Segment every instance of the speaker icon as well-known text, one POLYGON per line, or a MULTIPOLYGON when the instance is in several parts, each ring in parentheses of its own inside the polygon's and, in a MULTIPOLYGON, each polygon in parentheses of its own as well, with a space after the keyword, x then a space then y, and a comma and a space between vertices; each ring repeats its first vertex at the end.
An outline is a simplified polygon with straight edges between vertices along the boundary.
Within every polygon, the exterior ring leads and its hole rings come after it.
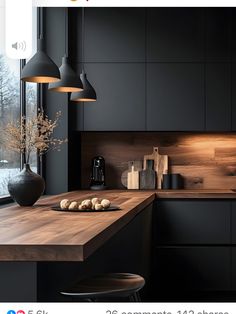
POLYGON ((16 43, 12 44, 12 47, 13 49, 25 51, 26 49, 26 41, 21 41, 23 42, 14 42, 16 43))

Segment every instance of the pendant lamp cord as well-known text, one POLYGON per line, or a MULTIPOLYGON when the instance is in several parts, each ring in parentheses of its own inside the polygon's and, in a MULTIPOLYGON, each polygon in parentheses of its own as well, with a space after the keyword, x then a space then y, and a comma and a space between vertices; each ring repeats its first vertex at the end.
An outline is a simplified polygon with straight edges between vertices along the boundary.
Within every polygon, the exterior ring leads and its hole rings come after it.
POLYGON ((68 57, 68 8, 66 8, 65 11, 65 56, 68 57))
POLYGON ((37 11, 37 41, 40 37, 40 26, 41 28, 40 21, 40 8, 38 8, 37 11))
POLYGON ((85 44, 84 46, 85 36, 85 9, 86 8, 82 7, 82 72, 84 72, 84 48, 85 44))
POLYGON ((43 30, 44 32, 43 25, 43 7, 40 7, 39 14, 39 21, 40 25, 39 30, 40 30, 39 37, 41 39, 43 39, 43 30))
MULTIPOLYGON (((39 39, 43 40, 44 30, 43 24, 44 22, 44 18, 43 14, 44 12, 43 7, 40 7, 39 10, 39 28, 38 26, 39 34, 39 39)), ((38 108, 42 113, 43 111, 43 84, 39 83, 38 86, 37 91, 39 104, 38 102, 38 108)))

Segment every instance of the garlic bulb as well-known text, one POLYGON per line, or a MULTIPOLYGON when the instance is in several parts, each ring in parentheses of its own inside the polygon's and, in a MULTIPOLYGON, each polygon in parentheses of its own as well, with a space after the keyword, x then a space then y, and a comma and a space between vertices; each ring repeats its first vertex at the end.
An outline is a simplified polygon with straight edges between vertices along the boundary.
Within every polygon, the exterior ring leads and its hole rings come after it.
POLYGON ((63 209, 68 209, 70 205, 71 202, 67 199, 63 199, 60 203, 60 208, 63 209))
POLYGON ((75 201, 74 201, 69 205, 69 209, 78 209, 78 203, 75 201))
POLYGON ((109 200, 105 199, 103 199, 101 203, 101 205, 104 207, 102 208, 106 208, 105 209, 110 207, 111 202, 109 200))

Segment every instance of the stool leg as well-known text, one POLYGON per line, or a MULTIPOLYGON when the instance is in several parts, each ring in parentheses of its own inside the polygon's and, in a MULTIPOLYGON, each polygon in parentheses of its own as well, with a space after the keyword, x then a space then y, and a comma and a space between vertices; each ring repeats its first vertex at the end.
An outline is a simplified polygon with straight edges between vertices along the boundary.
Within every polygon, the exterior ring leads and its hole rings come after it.
POLYGON ((139 292, 135 292, 133 296, 134 296, 134 301, 137 302, 141 302, 141 300, 139 292))
POLYGON ((129 301, 131 302, 135 302, 134 294, 133 294, 129 296, 129 301))

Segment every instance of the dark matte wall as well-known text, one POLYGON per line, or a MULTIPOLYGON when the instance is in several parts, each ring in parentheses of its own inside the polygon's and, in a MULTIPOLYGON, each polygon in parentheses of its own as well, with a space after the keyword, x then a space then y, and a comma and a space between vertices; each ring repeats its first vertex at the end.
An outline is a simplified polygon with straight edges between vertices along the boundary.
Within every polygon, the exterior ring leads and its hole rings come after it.
MULTIPOLYGON (((44 87, 44 106, 50 118, 54 118, 57 111, 61 111, 61 118, 59 122, 59 125, 55 132, 55 137, 63 139, 68 138, 68 143, 63 145, 60 152, 56 151, 49 152, 46 156, 45 168, 46 190, 46 194, 56 194, 80 188, 80 152, 79 135, 74 132, 78 123, 80 123, 79 119, 83 119, 81 115, 77 118, 76 106, 78 109, 80 105, 69 103, 69 94, 52 92, 47 90, 47 86, 44 87)), ((59 67, 66 50, 65 31, 65 18, 66 8, 44 8, 44 29, 46 45, 46 50, 49 55, 59 67)), ((72 12, 69 11, 68 40, 71 44, 67 48, 69 52, 69 57, 75 52, 73 39, 73 35, 75 26, 71 21, 70 16, 72 12)))
MULTIPOLYGON (((44 10, 44 22, 46 49, 48 54, 59 67, 61 64, 61 59, 65 52, 65 27, 64 23, 65 19, 65 8, 48 8, 44 10)), ((64 192, 68 190, 68 144, 62 145, 61 152, 55 151, 49 152, 46 156, 46 164, 45 174, 46 182, 46 194, 56 194, 64 192)), ((61 111, 61 118, 59 122, 59 125, 55 132, 55 137, 62 138, 68 138, 68 94, 47 91, 47 86, 45 86, 44 93, 44 106, 50 118, 55 118, 56 112, 61 111)))

